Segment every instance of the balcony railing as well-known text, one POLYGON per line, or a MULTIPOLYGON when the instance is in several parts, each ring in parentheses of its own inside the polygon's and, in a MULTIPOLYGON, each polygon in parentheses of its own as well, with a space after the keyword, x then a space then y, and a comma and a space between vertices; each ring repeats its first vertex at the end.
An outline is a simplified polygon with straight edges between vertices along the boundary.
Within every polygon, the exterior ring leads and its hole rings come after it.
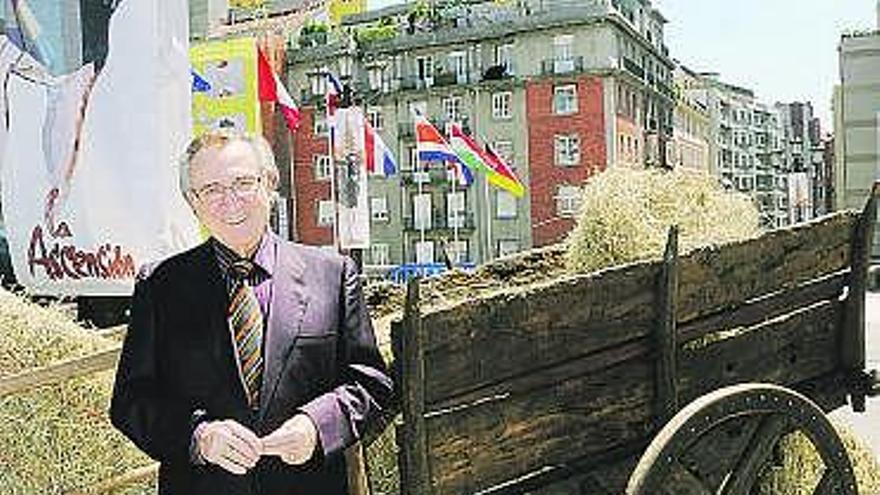
POLYGON ((434 166, 423 170, 407 170, 401 171, 400 177, 404 186, 411 186, 420 184, 424 185, 436 185, 445 184, 449 182, 445 168, 438 166, 434 166))
POLYGON ((633 75, 639 79, 644 79, 645 73, 644 69, 640 65, 634 61, 626 57, 623 58, 623 63, 625 70, 629 72, 633 75))
MULTIPOLYGON (((430 221, 430 225, 425 225, 423 230, 430 231, 452 231, 456 228, 466 231, 473 230, 475 227, 474 212, 461 212, 458 217, 452 216, 447 216, 444 212, 434 211, 430 221)), ((410 216, 404 216, 403 221, 404 229, 408 231, 420 231, 422 226, 417 224, 414 217, 410 216)))
POLYGON ((565 74, 579 72, 583 71, 583 56, 574 56, 576 57, 546 59, 542 61, 542 75, 565 74))

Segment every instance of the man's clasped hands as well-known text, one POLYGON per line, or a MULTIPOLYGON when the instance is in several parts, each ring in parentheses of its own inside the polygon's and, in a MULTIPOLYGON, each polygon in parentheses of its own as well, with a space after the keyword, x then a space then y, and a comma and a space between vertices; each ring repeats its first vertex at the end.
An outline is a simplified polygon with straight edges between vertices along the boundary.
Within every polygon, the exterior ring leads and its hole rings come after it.
POLYGON ((194 433, 194 445, 197 454, 202 460, 217 465, 233 474, 244 475, 257 464, 261 456, 279 456, 286 464, 297 465, 305 463, 313 456, 318 440, 318 432, 312 420, 306 414, 296 414, 275 431, 260 439, 253 431, 233 420, 212 421, 199 424, 194 433))

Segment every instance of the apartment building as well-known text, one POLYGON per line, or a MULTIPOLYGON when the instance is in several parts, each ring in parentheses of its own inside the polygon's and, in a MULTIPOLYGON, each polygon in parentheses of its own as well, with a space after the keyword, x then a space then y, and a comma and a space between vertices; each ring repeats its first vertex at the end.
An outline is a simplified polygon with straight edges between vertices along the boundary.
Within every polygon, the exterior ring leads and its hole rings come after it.
POLYGON ((754 198, 759 210, 762 224, 765 228, 776 228, 790 224, 789 175, 789 166, 783 159, 784 149, 782 120, 778 110, 757 100, 753 91, 723 82, 716 73, 700 73, 686 86, 682 86, 682 92, 705 106, 709 114, 709 171, 717 175, 724 186, 745 193, 754 198))
POLYGON ((710 169, 710 130, 711 120, 706 101, 693 89, 701 87, 700 76, 679 63, 674 70, 674 84, 676 91, 676 101, 673 119, 673 136, 668 151, 667 162, 673 167, 691 171, 709 174, 715 172, 710 169))
POLYGON ((423 14, 406 5, 346 17, 340 33, 331 34, 325 43, 302 42, 289 53, 289 87, 297 89, 312 131, 294 136, 294 165, 298 207, 296 224, 301 241, 324 245, 330 237, 329 164, 321 99, 325 89, 323 75, 327 70, 337 73, 351 91, 353 103, 363 106, 385 142, 395 151, 402 173, 392 178, 370 178, 372 245, 367 264, 391 264, 439 260, 439 247, 444 244, 453 259, 478 263, 518 250, 560 241, 573 227, 583 181, 610 166, 666 166, 666 148, 672 136, 672 64, 663 41, 663 16, 646 0, 528 1, 509 4, 490 2, 441 6, 423 14), (448 122, 457 122, 504 157, 527 187, 526 196, 518 198, 488 185, 480 174, 468 189, 453 183, 444 167, 416 161, 411 109, 424 114, 442 130, 448 122))
MULTIPOLYGON (((874 181, 880 180, 880 3, 878 3, 878 24, 875 30, 843 34, 839 43, 840 85, 836 90, 834 97, 835 172, 836 208, 861 208, 874 181)), ((875 233, 873 256, 880 259, 880 228, 875 233)))

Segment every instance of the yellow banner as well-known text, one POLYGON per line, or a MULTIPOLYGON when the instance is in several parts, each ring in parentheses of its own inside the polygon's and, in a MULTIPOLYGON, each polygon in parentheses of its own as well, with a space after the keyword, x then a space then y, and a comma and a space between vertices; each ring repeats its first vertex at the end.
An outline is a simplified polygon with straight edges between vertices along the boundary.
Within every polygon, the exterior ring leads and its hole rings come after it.
POLYGON ((193 130, 194 135, 199 135, 211 129, 230 128, 241 132, 254 133, 261 133, 260 108, 258 97, 257 66, 257 55, 255 38, 240 38, 238 39, 210 41, 193 44, 190 50, 191 61, 195 72, 211 87, 206 90, 193 92, 192 102, 193 130))
POLYGON ((328 4, 329 17, 333 25, 339 25, 343 16, 361 13, 365 11, 367 4, 366 0, 330 0, 328 4))

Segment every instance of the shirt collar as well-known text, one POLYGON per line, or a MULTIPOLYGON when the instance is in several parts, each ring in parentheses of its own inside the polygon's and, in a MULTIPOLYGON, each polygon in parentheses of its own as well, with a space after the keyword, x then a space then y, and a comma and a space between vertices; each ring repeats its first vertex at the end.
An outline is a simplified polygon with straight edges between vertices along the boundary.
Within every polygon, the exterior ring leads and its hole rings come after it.
MULTIPOLYGON (((268 278, 272 276, 274 271, 275 249, 275 243, 270 232, 266 231, 262 236, 256 252, 250 257, 256 267, 258 274, 263 278, 268 278)), ((231 265, 242 258, 240 255, 214 237, 210 238, 221 272, 227 276, 231 265)))

